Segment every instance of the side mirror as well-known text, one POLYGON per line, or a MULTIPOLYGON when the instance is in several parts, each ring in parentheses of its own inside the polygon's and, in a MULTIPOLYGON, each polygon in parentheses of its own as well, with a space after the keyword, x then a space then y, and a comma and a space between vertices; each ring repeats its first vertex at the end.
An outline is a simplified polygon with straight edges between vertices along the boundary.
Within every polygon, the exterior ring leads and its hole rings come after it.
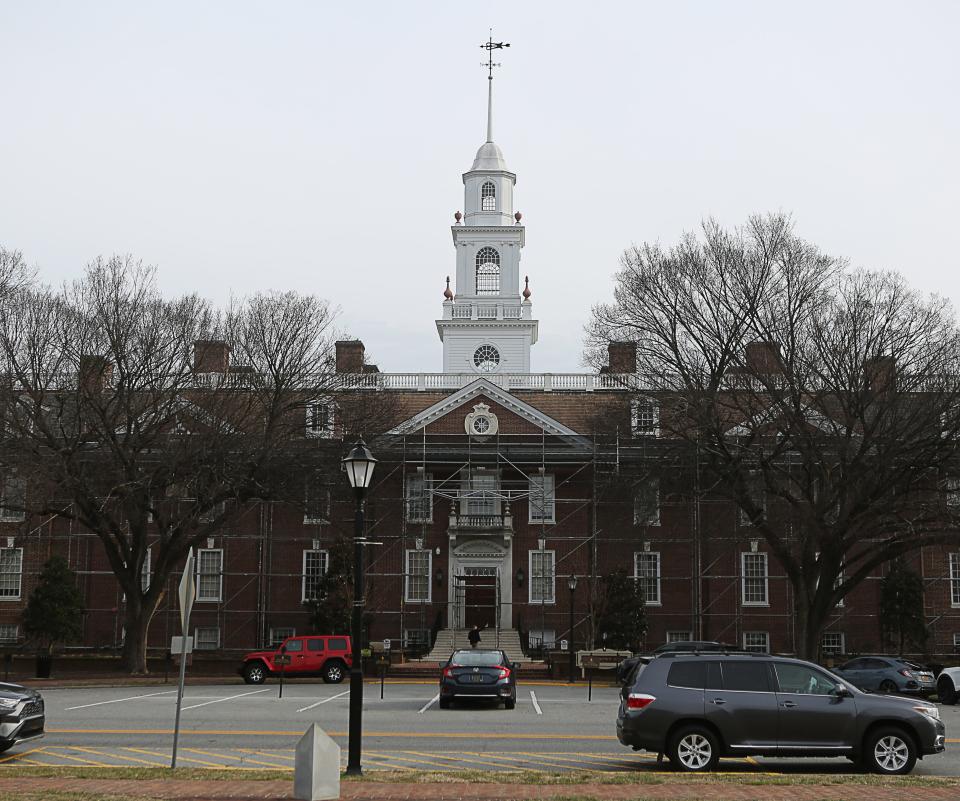
POLYGON ((850 697, 852 694, 847 686, 842 684, 836 684, 833 693, 836 697, 841 698, 846 697, 850 697))

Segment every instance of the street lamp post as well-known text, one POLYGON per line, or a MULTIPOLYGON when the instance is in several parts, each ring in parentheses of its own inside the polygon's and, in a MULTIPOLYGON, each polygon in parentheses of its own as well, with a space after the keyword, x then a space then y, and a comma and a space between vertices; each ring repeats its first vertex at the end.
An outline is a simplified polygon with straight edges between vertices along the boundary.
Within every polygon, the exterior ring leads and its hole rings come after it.
POLYGON ((570 591, 569 616, 570 641, 569 646, 569 681, 572 683, 576 681, 576 673, 574 643, 574 595, 578 580, 576 575, 571 575, 568 579, 568 587, 570 591))
POLYGON ((363 553, 364 539, 364 499, 371 482, 376 460, 360 437, 342 462, 350 484, 354 490, 356 501, 354 536, 354 564, 353 573, 354 585, 351 632, 352 660, 350 673, 347 775, 358 775, 362 774, 361 763, 362 711, 363 693, 362 650, 362 619, 365 602, 363 553))

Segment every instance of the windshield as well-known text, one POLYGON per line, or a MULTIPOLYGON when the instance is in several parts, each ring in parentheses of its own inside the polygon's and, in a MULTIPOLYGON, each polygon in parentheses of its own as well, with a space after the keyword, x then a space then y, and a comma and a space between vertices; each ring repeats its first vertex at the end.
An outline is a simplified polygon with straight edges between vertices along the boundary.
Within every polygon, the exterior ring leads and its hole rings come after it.
POLYGON ((503 659, 502 654, 498 651, 464 651, 456 651, 452 656, 450 662, 452 665, 473 666, 497 666, 503 664, 503 659))

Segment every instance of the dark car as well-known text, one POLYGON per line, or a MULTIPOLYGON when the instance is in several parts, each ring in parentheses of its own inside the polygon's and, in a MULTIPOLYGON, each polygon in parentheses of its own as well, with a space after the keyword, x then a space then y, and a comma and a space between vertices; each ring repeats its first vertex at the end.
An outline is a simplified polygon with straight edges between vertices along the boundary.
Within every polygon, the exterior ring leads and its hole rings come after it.
POLYGON ((653 658, 665 653, 690 652, 737 651, 736 647, 714 641, 689 641, 685 640, 662 644, 649 653, 630 657, 622 661, 616 670, 616 679, 622 685, 630 682, 638 665, 647 663, 653 658))
POLYGON ((320 676, 325 683, 339 683, 345 678, 352 664, 351 638, 346 635, 311 635, 287 638, 276 651, 251 652, 245 655, 238 670, 247 684, 262 684, 269 676, 282 674, 290 678, 320 676))
POLYGON ((467 649, 455 651, 446 663, 441 664, 442 672, 440 682, 439 705, 441 709, 448 709, 455 698, 479 698, 496 699, 503 702, 506 709, 514 709, 516 704, 516 678, 517 666, 511 663, 503 651, 486 649, 467 649))
POLYGON ((666 754, 678 770, 705 771, 715 768, 720 757, 756 755, 802 757, 844 756, 875 772, 888 775, 910 773, 918 757, 944 751, 945 728, 934 705, 914 699, 866 694, 849 686, 827 670, 809 662, 760 654, 667 654, 639 667, 633 683, 622 690, 617 723, 618 740, 634 749, 666 754))
POLYGON ((0 683, 0 752, 4 752, 16 744, 40 738, 44 735, 45 716, 43 700, 39 692, 16 684, 0 683))
POLYGON ((919 665, 896 657, 880 656, 867 656, 853 659, 835 670, 835 673, 863 691, 886 693, 907 693, 924 695, 933 693, 937 688, 933 672, 919 665))

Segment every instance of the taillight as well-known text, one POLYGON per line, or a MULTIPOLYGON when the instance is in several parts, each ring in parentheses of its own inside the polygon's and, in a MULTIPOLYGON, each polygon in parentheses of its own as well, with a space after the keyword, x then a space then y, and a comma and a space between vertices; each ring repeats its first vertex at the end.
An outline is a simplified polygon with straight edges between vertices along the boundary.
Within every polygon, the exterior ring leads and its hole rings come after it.
POLYGON ((632 693, 627 696, 627 708, 633 710, 640 710, 644 709, 656 700, 653 695, 632 693))
POLYGON ((443 671, 443 677, 445 678, 449 678, 453 677, 453 668, 451 667, 446 667, 443 671))
POLYGON ((511 674, 511 669, 504 667, 500 668, 498 679, 503 679, 508 678, 511 674))
POLYGON ((898 672, 905 677, 912 679, 915 678, 915 673, 907 669, 902 669, 898 671, 898 672))

